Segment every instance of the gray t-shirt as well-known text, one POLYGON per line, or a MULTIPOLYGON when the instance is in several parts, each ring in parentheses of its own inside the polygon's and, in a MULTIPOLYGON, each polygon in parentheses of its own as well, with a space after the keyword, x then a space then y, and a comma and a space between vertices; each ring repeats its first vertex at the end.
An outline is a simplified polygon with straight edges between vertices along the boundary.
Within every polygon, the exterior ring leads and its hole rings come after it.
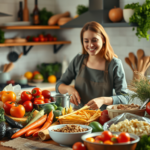
MULTIPOLYGON (((127 85, 125 77, 125 73, 123 68, 122 63, 120 59, 114 57, 109 64, 108 68, 108 72, 110 84, 111 90, 112 88, 112 94, 114 88, 116 95, 111 94, 113 95, 111 96, 113 99, 113 104, 127 104, 129 100, 129 96, 127 94, 128 88, 127 90, 127 85)), ((56 92, 60 93, 59 92, 58 89, 59 85, 63 83, 67 85, 69 85, 72 81, 72 80, 76 79, 77 76, 81 66, 83 62, 83 59, 87 56, 83 54, 77 54, 74 58, 69 65, 69 66, 65 72, 62 76, 60 80, 57 81, 56 86, 56 92)))

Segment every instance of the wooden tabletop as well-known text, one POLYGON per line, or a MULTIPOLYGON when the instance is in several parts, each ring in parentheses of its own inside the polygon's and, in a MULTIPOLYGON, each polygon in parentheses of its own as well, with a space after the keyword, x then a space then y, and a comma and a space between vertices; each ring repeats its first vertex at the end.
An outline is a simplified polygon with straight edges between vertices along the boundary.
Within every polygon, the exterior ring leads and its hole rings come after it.
MULTIPOLYGON (((49 144, 53 144, 59 146, 60 146, 60 145, 52 140, 43 141, 41 140, 37 137, 28 137, 30 138, 26 138, 34 141, 37 141, 49 144)), ((1 142, 5 142, 8 141, 8 138, 4 138, 4 139, 0 141, 0 150, 15 150, 9 147, 5 147, 1 145, 1 142)))

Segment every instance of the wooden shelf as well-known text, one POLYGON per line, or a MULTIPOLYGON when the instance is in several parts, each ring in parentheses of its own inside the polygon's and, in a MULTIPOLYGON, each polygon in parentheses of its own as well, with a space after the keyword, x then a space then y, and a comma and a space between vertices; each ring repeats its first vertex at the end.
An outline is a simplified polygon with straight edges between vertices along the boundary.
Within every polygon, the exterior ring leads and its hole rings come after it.
POLYGON ((40 26, 33 25, 29 26, 0 26, 0 29, 13 30, 30 30, 43 29, 60 29, 60 26, 47 26, 49 25, 45 26, 40 26))
POLYGON ((15 46, 25 46, 38 45, 56 45, 65 44, 69 44, 72 42, 70 41, 54 41, 50 42, 32 42, 18 43, 2 43, 1 42, 0 47, 15 46))

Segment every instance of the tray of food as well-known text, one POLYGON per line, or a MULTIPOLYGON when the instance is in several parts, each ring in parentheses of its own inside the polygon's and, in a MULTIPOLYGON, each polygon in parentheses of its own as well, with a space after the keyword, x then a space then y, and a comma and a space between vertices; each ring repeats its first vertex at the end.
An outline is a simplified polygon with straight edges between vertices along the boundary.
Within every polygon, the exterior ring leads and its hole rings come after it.
POLYGON ((148 118, 139 116, 134 114, 128 113, 124 113, 122 114, 117 116, 104 124, 103 127, 104 130, 108 130, 112 132, 125 132, 134 134, 139 136, 146 135, 150 135, 150 119, 148 118))

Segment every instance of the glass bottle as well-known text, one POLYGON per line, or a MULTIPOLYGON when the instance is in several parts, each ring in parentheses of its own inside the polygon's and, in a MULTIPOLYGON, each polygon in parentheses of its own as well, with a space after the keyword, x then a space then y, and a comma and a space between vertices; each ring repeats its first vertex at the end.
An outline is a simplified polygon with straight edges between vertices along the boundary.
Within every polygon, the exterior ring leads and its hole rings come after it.
POLYGON ((33 12, 33 24, 35 25, 39 25, 40 21, 39 20, 39 12, 37 0, 35 0, 35 6, 33 12))
POLYGON ((23 21, 23 15, 22 2, 20 0, 19 5, 18 17, 18 21, 23 21))

